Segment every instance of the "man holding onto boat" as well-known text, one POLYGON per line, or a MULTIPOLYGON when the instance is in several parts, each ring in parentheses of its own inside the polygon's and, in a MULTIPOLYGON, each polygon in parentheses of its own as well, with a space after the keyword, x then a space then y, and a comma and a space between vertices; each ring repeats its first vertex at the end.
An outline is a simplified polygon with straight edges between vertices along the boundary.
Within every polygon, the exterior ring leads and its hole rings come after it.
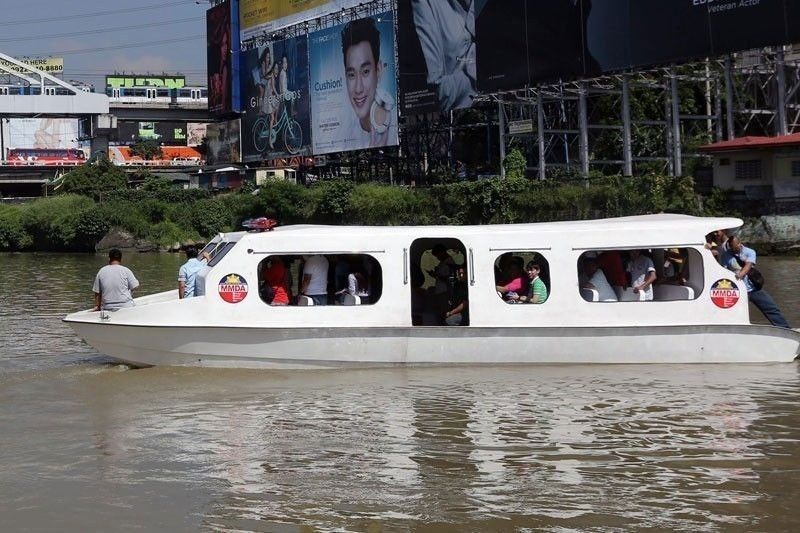
POLYGON ((131 270, 121 264, 122 258, 121 250, 115 248, 109 251, 109 264, 101 268, 96 275, 93 286, 95 305, 93 311, 107 310, 115 311, 124 307, 134 307, 134 303, 132 295, 132 291, 138 287, 139 283, 131 270))
POLYGON ((720 259, 723 266, 736 273, 736 278, 743 281, 748 291, 748 298, 764 315, 771 324, 778 327, 790 328, 789 324, 772 298, 763 288, 756 286, 750 276, 756 263, 756 252, 752 249, 744 246, 736 235, 727 239, 727 249, 722 252, 720 259))
POLYGON ((210 256, 207 252, 203 252, 202 259, 198 259, 198 252, 195 246, 188 246, 185 251, 187 262, 182 265, 179 270, 178 283, 178 294, 180 299, 188 298, 201 295, 202 291, 199 291, 196 283, 197 274, 206 266, 210 256))

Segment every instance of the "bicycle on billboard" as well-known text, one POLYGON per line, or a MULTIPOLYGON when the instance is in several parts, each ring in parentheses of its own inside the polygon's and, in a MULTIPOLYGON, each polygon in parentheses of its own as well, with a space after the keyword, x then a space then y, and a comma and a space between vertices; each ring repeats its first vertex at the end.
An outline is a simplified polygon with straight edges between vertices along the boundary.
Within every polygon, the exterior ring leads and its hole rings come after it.
POLYGON ((280 94, 271 89, 271 94, 264 98, 259 118, 255 122, 252 129, 254 147, 259 152, 276 149, 275 143, 280 138, 286 151, 290 154, 296 154, 301 150, 303 143, 302 129, 298 121, 291 117, 291 111, 294 101, 300 98, 300 91, 283 90, 280 94))

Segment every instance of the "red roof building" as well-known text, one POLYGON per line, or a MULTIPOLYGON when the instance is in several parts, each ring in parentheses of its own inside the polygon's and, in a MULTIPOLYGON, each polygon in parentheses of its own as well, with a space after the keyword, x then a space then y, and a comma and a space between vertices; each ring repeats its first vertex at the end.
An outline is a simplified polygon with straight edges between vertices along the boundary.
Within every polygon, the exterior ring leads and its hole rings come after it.
POLYGON ((700 147, 700 151, 713 156, 714 185, 720 188, 744 193, 749 199, 774 199, 779 200, 800 198, 800 132, 795 134, 773 137, 751 136, 710 144, 700 147))

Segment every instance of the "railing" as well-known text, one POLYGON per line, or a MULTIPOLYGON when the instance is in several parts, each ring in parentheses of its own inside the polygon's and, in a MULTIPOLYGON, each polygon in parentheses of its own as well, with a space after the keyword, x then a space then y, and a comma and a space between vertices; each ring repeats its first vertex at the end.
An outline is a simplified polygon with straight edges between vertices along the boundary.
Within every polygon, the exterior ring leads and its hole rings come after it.
MULTIPOLYGON (((114 165, 128 167, 198 167, 206 165, 204 160, 162 160, 148 161, 142 160, 140 161, 112 161, 114 165)), ((87 161, 71 161, 67 160, 63 161, 24 160, 0 160, 0 167, 73 167, 82 166, 87 161)))
POLYGON ((72 167, 84 165, 85 160, 64 160, 58 161, 36 160, 0 160, 0 166, 13 167, 72 167))

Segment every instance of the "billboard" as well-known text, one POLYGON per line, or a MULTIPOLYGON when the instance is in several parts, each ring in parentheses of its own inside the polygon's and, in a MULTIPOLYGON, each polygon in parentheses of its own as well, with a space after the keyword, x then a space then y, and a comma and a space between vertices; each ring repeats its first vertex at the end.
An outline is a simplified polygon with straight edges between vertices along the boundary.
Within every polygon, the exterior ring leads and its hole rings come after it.
POLYGON ((476 75, 475 2, 445 1, 398 0, 397 14, 398 22, 398 48, 400 68, 400 83, 403 110, 407 113, 424 113, 471 107, 477 90, 476 75))
POLYGON ((543 81, 582 76, 587 71, 594 72, 598 70, 594 58, 585 46, 584 38, 590 2, 585 2, 585 7, 580 0, 487 0, 476 14, 476 24, 478 85, 481 90, 489 91, 518 88, 536 81, 543 81))
POLYGON ((187 146, 194 147, 202 144, 207 135, 207 123, 187 123, 187 146))
POLYGON ((270 43, 241 53, 241 84, 244 101, 244 116, 242 120, 242 153, 244 162, 260 161, 281 157, 311 154, 311 120, 308 78, 308 37, 300 36, 270 43))
POLYGON ((240 139, 241 135, 240 128, 240 119, 226 121, 228 122, 212 123, 208 124, 207 133, 206 165, 218 165, 232 163, 237 163, 242 161, 240 139))
POLYGON ((106 75, 106 86, 112 88, 139 88, 143 87, 164 88, 182 88, 186 86, 185 76, 179 75, 134 75, 120 75, 106 75))
POLYGON ((78 119, 50 118, 10 118, 2 120, 3 145, 6 150, 17 149, 79 149, 80 128, 78 119))
MULTIPOLYGON (((476 0, 477 83, 481 92, 514 89, 535 83, 590 76, 627 69, 675 63, 748 49, 787 43, 800 38, 797 0, 752 0, 730 1, 700 0, 662 0, 657 2, 636 0, 476 0)), ((413 4, 422 0, 403 0, 413 4)))
MULTIPOLYGON (((63 66, 64 62, 63 57, 17 57, 15 59, 43 72, 54 75, 59 75, 63 73, 63 66)), ((23 72, 22 68, 11 63, 3 62, 3 64, 11 70, 17 72, 23 72)))
POLYGON ((238 0, 228 0, 209 9, 206 16, 207 42, 208 102, 210 112, 218 116, 240 111, 240 100, 238 80, 238 62, 234 59, 239 57, 238 0))
POLYGON ((397 96, 393 17, 390 11, 328 28, 312 33, 309 38, 312 152, 316 155, 360 149, 398 145, 396 100, 397 96))
POLYGON ((186 122, 161 121, 123 121, 118 121, 117 135, 116 139, 111 140, 119 144, 128 145, 144 140, 149 140, 156 141, 160 144, 175 145, 187 145, 188 135, 186 122))
POLYGON ((242 41, 262 33, 271 31, 327 14, 358 6, 364 0, 240 0, 239 11, 239 22, 242 41))

